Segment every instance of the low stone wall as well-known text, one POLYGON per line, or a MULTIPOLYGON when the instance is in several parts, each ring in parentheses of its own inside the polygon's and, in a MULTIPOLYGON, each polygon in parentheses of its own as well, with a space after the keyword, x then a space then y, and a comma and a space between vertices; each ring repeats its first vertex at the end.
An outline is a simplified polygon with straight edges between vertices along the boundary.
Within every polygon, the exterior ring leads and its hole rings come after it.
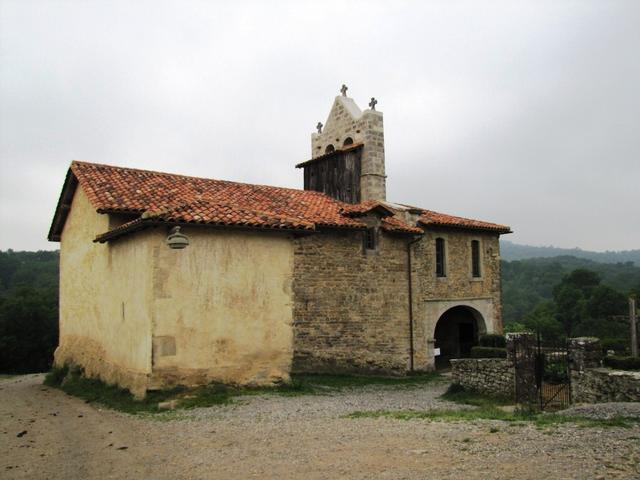
POLYGON ((465 388, 477 391, 486 394, 513 397, 515 393, 515 371, 513 362, 507 359, 491 358, 484 359, 451 359, 452 373, 452 382, 459 384, 465 388))
POLYGON ((578 403, 595 403, 620 401, 627 402, 640 402, 640 372, 631 371, 615 370, 604 368, 589 368, 582 371, 572 371, 572 376, 571 381, 573 402, 578 403))

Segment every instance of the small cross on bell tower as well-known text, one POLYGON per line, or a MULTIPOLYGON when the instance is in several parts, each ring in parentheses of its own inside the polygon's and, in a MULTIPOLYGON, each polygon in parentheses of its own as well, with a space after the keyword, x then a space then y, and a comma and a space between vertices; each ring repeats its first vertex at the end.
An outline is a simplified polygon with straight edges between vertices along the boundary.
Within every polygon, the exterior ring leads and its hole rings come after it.
POLYGON ((344 84, 342 84, 340 91, 342 95, 342 96, 346 97, 347 96, 346 93, 348 89, 348 87, 344 84))
POLYGON ((370 109, 375 111, 375 107, 378 102, 374 97, 371 97, 371 100, 369 104, 370 109))

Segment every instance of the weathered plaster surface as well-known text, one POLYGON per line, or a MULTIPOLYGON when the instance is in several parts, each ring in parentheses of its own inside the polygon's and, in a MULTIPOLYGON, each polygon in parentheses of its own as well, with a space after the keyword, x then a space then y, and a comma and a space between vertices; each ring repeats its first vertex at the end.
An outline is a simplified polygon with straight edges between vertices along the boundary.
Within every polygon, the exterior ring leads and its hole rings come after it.
POLYGON ((143 232, 136 238, 130 238, 114 244, 101 245, 92 242, 95 235, 108 229, 108 216, 97 214, 82 190, 78 187, 62 234, 60 250, 60 343, 55 354, 55 364, 74 363, 83 366, 88 377, 98 377, 107 382, 120 384, 138 395, 144 394, 148 375, 151 371, 151 314, 150 307, 152 290, 150 265, 151 257, 147 232, 143 232))
POLYGON ((56 364, 74 363, 83 367, 87 376, 118 384, 141 396, 150 388, 159 388, 177 384, 194 385, 215 381, 244 384, 262 384, 289 379, 292 355, 292 298, 293 242, 286 234, 267 234, 184 228, 192 243, 185 250, 171 250, 165 245, 166 229, 160 228, 143 231, 107 244, 92 243, 93 237, 109 229, 109 216, 97 214, 79 187, 62 235, 60 276, 60 343, 55 355, 56 364))
POLYGON ((166 231, 160 228, 155 231, 153 239, 153 300, 151 309, 153 318, 153 387, 167 386, 175 383, 190 385, 214 381, 243 384, 265 384, 288 379, 291 366, 292 350, 292 298, 293 242, 288 235, 277 233, 260 233, 194 228, 183 228, 182 232, 189 236, 190 244, 185 250, 170 250, 164 243, 166 231))

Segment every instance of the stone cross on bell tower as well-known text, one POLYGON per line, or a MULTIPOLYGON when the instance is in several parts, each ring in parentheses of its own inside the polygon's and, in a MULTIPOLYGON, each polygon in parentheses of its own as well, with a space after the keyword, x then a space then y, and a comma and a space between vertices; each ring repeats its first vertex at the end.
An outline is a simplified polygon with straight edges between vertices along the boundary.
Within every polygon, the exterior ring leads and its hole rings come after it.
MULTIPOLYGON (((386 200, 386 186, 383 117, 382 112, 375 110, 377 102, 372 96, 370 104, 371 108, 363 111, 357 105, 352 98, 347 96, 348 87, 343 84, 340 90, 340 95, 335 97, 330 113, 324 124, 320 127, 321 123, 316 127, 318 131, 311 136, 312 150, 312 161, 299 165, 307 170, 308 165, 311 174, 311 164, 316 158, 318 162, 336 163, 331 168, 343 168, 347 170, 349 175, 356 175, 359 186, 355 201, 376 200, 386 200), (343 167, 338 166, 342 156, 348 152, 358 152, 359 157, 356 162, 352 162, 343 167), (354 168, 358 172, 351 172, 354 168)), ((330 195, 326 189, 319 189, 330 195)), ((345 184, 344 188, 353 188, 345 184)), ((347 195, 342 197, 355 198, 347 195)))

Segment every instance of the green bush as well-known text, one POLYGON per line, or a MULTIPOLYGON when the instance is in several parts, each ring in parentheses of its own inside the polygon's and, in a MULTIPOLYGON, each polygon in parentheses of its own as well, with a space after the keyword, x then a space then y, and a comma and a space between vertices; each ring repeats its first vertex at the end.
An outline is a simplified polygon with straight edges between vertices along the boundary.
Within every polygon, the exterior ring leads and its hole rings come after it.
POLYGON ((471 348, 471 352, 470 353, 472 358, 506 358, 506 348, 490 347, 480 346, 476 346, 471 348))
POLYGON ((545 361, 543 380, 550 384, 561 384, 567 382, 569 379, 569 374, 567 364, 562 361, 558 362, 548 361, 550 362, 545 361))
POLYGON ((506 348, 506 340, 504 335, 498 334, 485 334, 480 336, 479 341, 479 345, 483 347, 506 348))
POLYGON ((640 370, 640 358, 635 358, 627 356, 608 356, 604 358, 604 365, 611 368, 625 370, 640 370))
POLYGON ((603 351, 614 350, 618 355, 622 354, 623 356, 629 352, 630 348, 630 341, 624 338, 601 338, 601 344, 603 351))

